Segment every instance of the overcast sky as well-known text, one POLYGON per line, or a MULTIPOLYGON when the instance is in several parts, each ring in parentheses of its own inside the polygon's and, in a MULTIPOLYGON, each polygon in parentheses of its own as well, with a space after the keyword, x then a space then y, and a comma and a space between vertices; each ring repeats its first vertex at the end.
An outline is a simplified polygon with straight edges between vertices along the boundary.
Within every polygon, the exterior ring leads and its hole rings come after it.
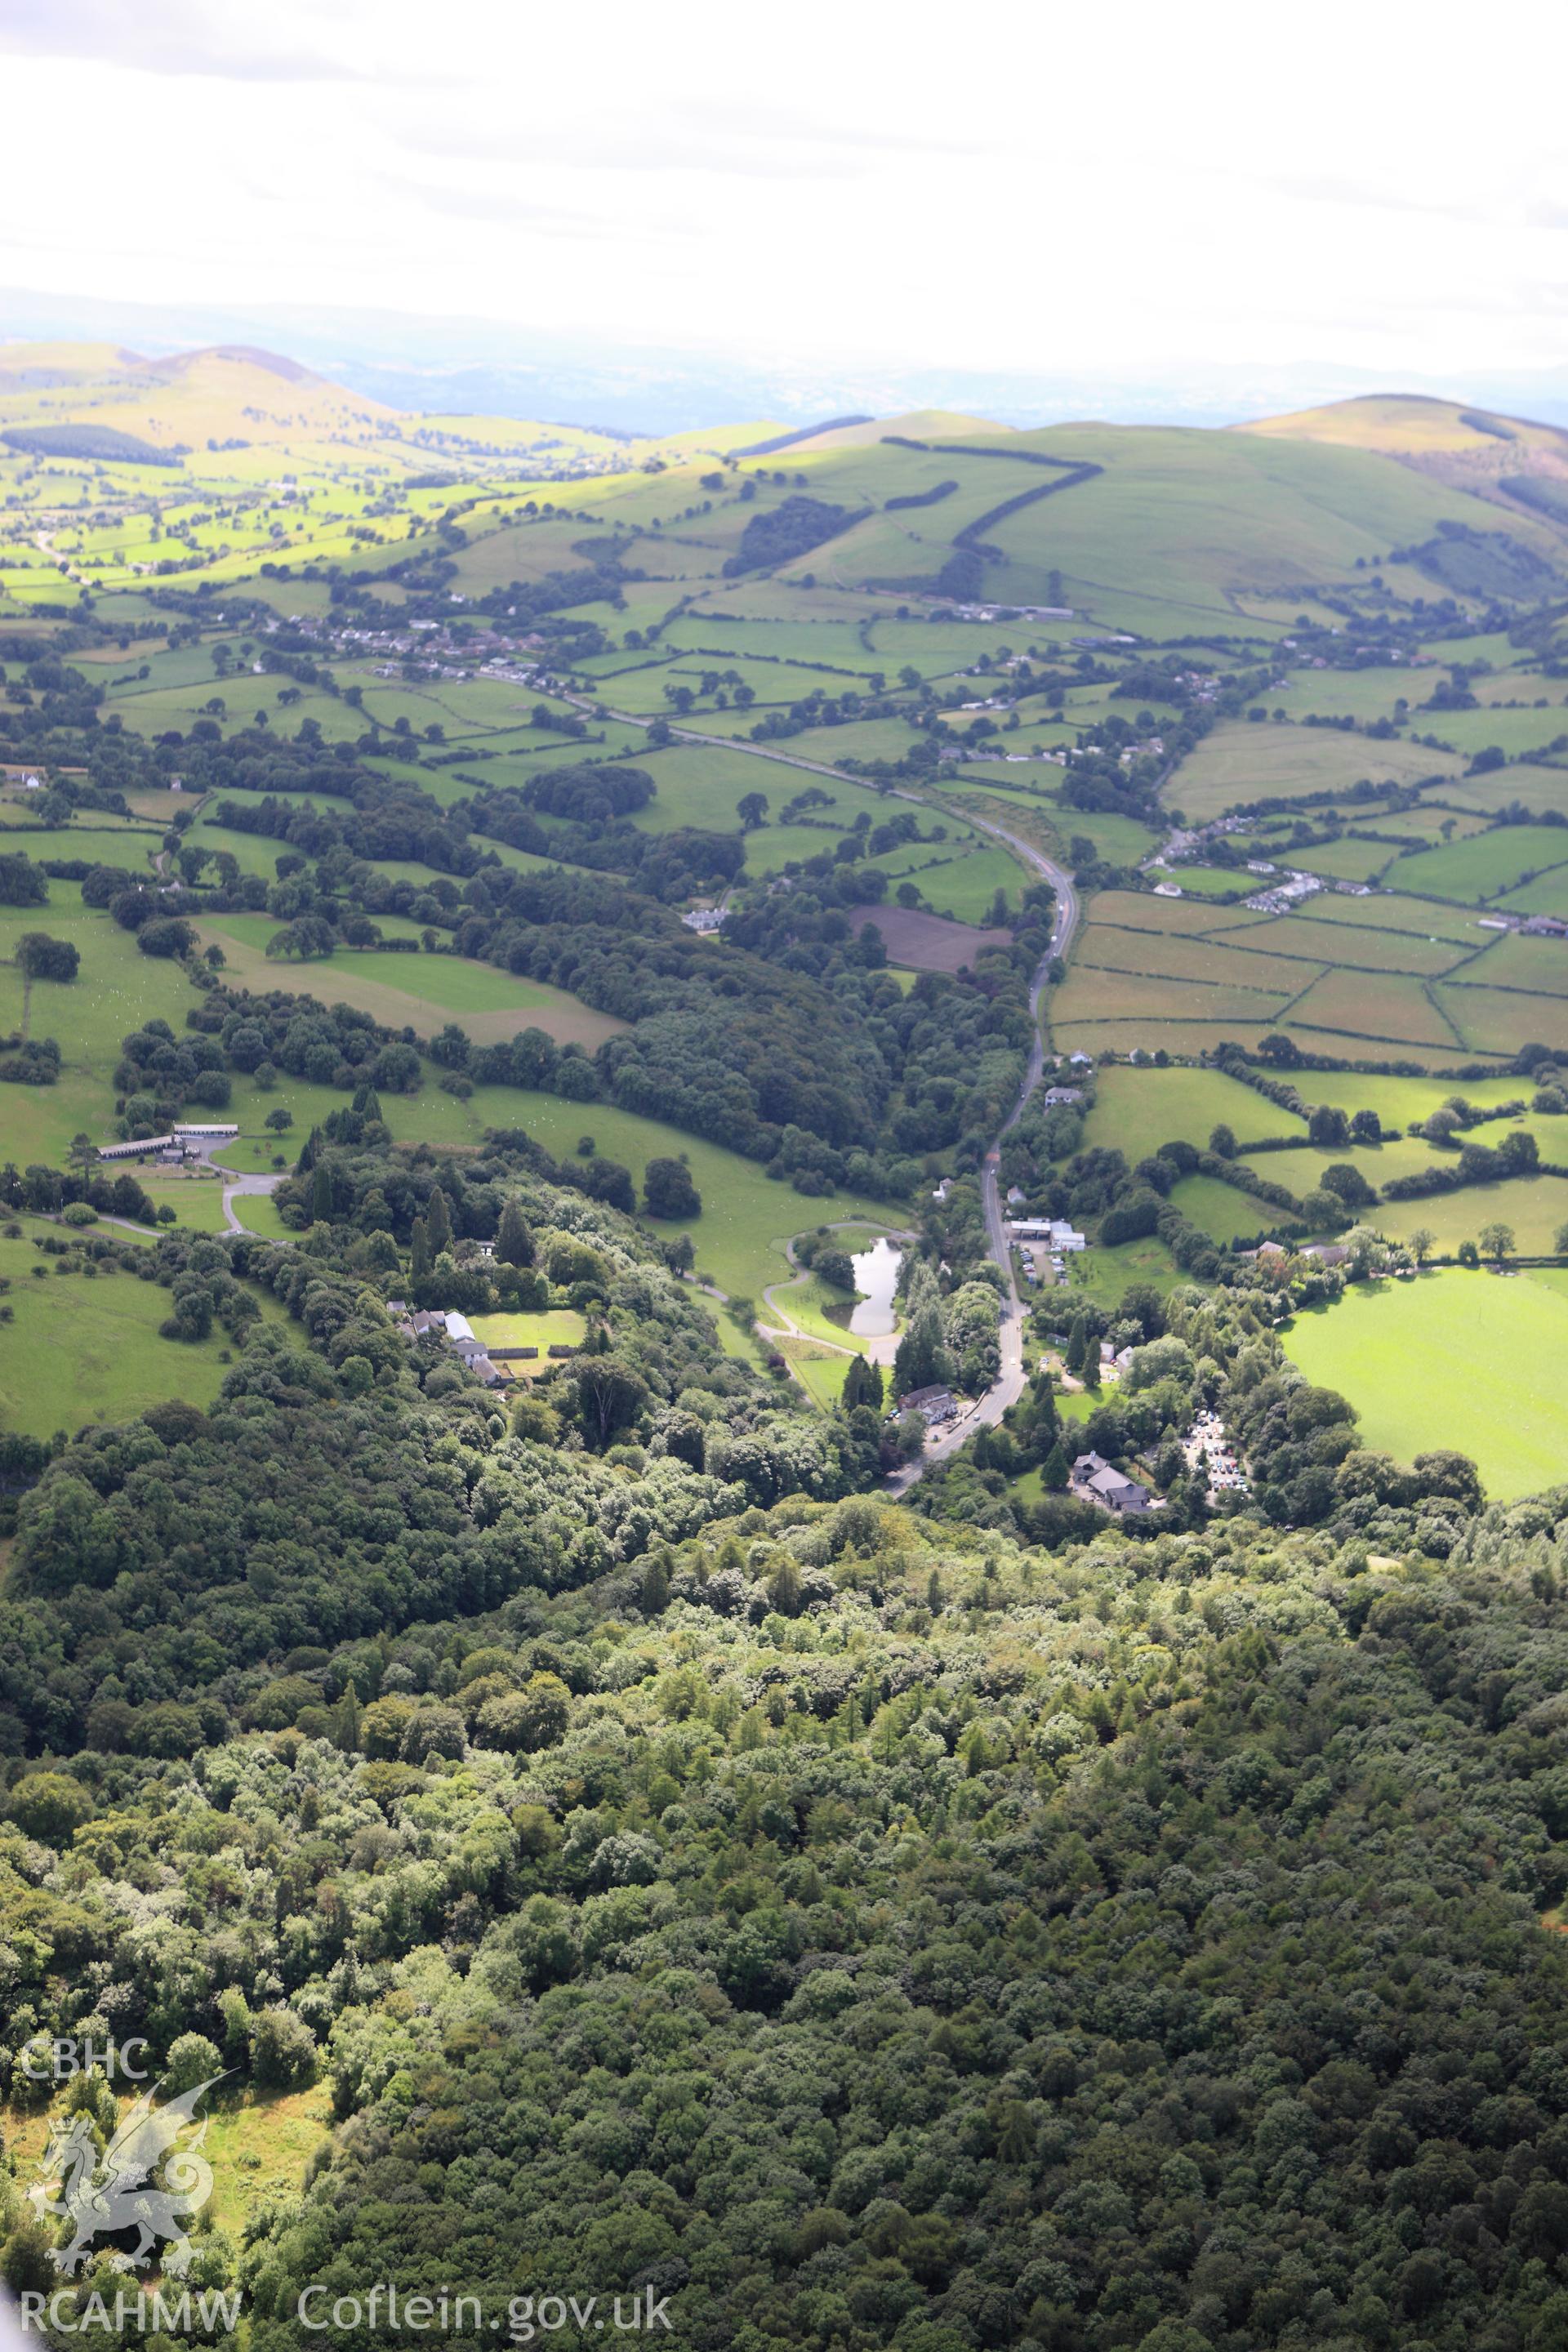
POLYGON ((1527 3, 1496 26, 1477 9, 1323 4, 1308 13, 1215 5, 914 9, 852 0, 766 11, 699 5, 549 10, 511 0, 271 0, 266 10, 193 0, 0 0, 6 98, 0 283, 42 292, 169 303, 309 303, 456 317, 744 356, 1040 371, 1156 371, 1163 363, 1329 362, 1422 379, 1568 362, 1568 137, 1563 129, 1563 11, 1527 3))

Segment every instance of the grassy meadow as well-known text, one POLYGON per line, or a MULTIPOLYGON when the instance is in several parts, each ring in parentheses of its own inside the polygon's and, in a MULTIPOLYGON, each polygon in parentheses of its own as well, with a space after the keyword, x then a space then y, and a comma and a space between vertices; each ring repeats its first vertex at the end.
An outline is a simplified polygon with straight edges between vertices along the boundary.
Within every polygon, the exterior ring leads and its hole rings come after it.
POLYGON ((1355 1286, 1332 1306, 1297 1316, 1284 1337, 1288 1353, 1311 1381, 1344 1393, 1359 1411, 1363 1441, 1406 1461, 1433 1447, 1458 1446, 1476 1461, 1489 1496, 1500 1500, 1563 1483, 1568 1465, 1568 1298, 1560 1286, 1528 1274, 1500 1277, 1485 1271, 1446 1269, 1416 1279, 1355 1286))
MULTIPOLYGON (((62 1271, 64 1261, 45 1255, 34 1245, 43 1238, 61 1239, 69 1230, 43 1219, 24 1216, 5 1221, 20 1232, 0 1234, 0 1304, 11 1311, 0 1323, 0 1426, 41 1438, 94 1423, 109 1424, 131 1418, 153 1402, 175 1396, 205 1407, 215 1400, 235 1350, 221 1330, 195 1344, 163 1339, 158 1328, 170 1313, 169 1291, 126 1270, 62 1271)), ((268 1295, 257 1292, 265 1316, 281 1315, 268 1295)), ((119 1241, 127 1238, 114 1227, 106 1229, 119 1241)))

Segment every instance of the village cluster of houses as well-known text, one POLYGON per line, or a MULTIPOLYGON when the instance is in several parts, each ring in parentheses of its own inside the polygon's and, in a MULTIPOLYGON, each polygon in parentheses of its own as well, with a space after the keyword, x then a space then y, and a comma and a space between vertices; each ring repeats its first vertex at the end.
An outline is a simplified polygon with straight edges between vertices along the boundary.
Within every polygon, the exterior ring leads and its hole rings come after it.
MULTIPOLYGON (((1303 871, 1286 869, 1279 880, 1248 897, 1244 902, 1248 908, 1269 913, 1284 913, 1324 889, 1325 884, 1318 876, 1303 871)), ((1263 861, 1249 862, 1248 871, 1272 874, 1279 870, 1263 861)))
MULTIPOLYGON (((374 675, 391 679, 403 677, 405 665, 413 664, 423 675, 457 681, 473 675, 477 660, 479 674, 521 686, 540 685, 538 664, 517 659, 519 649, 544 649, 547 641, 536 632, 504 633, 493 627, 467 625, 458 636, 441 623, 421 618, 396 629, 359 627, 305 614, 288 615, 289 627, 329 654, 371 661, 374 675)), ((279 624, 275 617, 263 625, 267 634, 275 633, 279 624)), ((266 663, 258 659, 251 667, 258 675, 265 672, 266 663)), ((468 601, 456 594, 454 603, 468 601)))

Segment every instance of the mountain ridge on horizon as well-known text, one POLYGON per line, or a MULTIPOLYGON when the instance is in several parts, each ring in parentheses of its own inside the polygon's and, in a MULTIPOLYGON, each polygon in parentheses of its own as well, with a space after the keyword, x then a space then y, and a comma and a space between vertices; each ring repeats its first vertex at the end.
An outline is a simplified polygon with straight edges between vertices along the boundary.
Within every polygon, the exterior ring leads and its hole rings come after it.
MULTIPOLYGON (((792 425, 815 415, 944 407, 994 414, 1002 424, 1022 426, 1079 421, 1208 425, 1248 423, 1351 398, 1384 396, 1391 373, 1310 357, 1285 364, 1151 359, 1133 368, 1091 365, 1015 369, 763 354, 739 358, 693 344, 617 346, 590 338, 516 328, 490 320, 287 305, 149 304, 0 288, 0 332, 16 341, 95 341, 158 356, 194 347, 236 346, 283 352, 359 396, 407 411, 593 421, 593 428, 634 437, 724 425, 737 417, 780 416, 792 425)), ((1450 383, 1406 373, 1405 393, 1568 425, 1568 369, 1458 373, 1450 383)))
MULTIPOLYGON (((1568 475, 1568 426, 1465 401, 1456 395, 1400 389, 1352 394, 1304 407, 1211 425, 1179 418, 1123 420, 1109 416, 1062 417, 1041 423, 969 414, 963 429, 1013 432, 1090 426, 1110 429, 1226 431, 1368 448, 1456 477, 1515 469, 1568 475)), ((205 383, 219 395, 253 389, 224 376, 229 367, 288 383, 296 396, 334 403, 348 398, 363 423, 424 415, 483 425, 488 412, 400 406, 354 390, 329 373, 293 355, 256 342, 215 342, 151 352, 98 340, 7 338, 0 341, 0 389, 67 395, 58 404, 63 419, 79 388, 79 407, 97 412, 102 398, 95 388, 161 384, 174 391, 205 383)), ((776 430, 777 417, 731 412, 723 422, 733 431, 766 431, 781 447, 849 430, 858 439, 875 425, 896 425, 934 412, 929 407, 837 414, 776 430)), ((578 416, 546 419, 536 414, 528 420, 628 440, 643 437, 578 416)), ((508 419, 498 410, 488 413, 498 425, 508 419)))

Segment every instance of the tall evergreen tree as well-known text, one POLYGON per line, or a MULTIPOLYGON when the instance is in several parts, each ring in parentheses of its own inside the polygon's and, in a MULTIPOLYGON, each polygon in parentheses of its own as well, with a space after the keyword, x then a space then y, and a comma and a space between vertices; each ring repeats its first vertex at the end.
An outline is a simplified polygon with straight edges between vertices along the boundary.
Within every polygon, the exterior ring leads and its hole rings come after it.
POLYGON ((534 1261, 534 1244, 531 1233, 515 1198, 509 1198, 503 1209, 498 1234, 495 1254, 498 1261, 521 1268, 531 1266, 534 1261))
POLYGON ((433 1189, 427 1203, 426 1223, 430 1251, 433 1258, 438 1256, 450 1246, 452 1229, 449 1205, 442 1189, 438 1185, 433 1189))
POLYGON ((353 1753, 359 1748, 363 1711, 357 1689, 351 1679, 347 1684, 339 1701, 333 1727, 333 1734, 337 1746, 345 1753, 353 1753))
POLYGON ((410 1258, 410 1279, 416 1286, 428 1276, 432 1262, 432 1254, 429 1244, 427 1225, 424 1218, 416 1215, 413 1221, 411 1232, 410 1258))
POLYGON ((311 1194, 311 1216, 313 1222, 331 1223, 333 1212, 333 1193, 330 1170, 325 1160, 317 1162, 314 1171, 311 1194))
POLYGON ((641 1604, 645 1613, 651 1616, 660 1614, 668 1604, 671 1589, 667 1555, 659 1554, 653 1558, 644 1574, 641 1589, 641 1604))

